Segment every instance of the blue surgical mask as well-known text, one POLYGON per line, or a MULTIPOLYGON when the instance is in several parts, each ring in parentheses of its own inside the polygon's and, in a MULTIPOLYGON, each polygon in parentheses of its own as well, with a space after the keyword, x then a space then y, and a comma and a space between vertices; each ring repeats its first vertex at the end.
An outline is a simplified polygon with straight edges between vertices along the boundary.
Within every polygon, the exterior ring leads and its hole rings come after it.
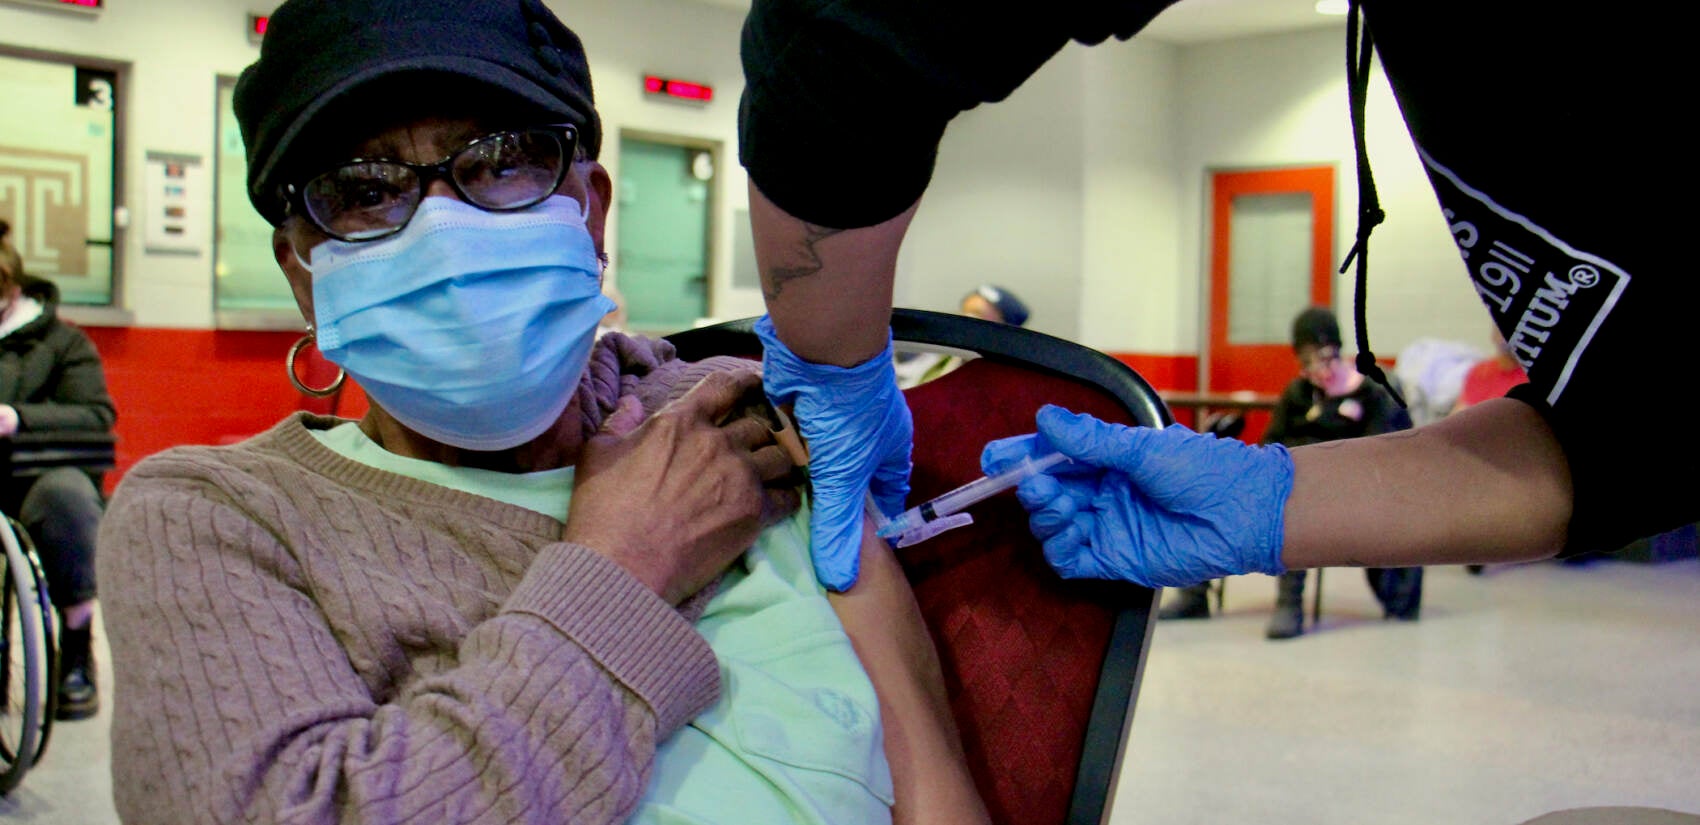
POLYGON ((317 346, 327 359, 345 369, 382 408, 416 433, 446 444, 478 452, 508 449, 533 440, 555 424, 573 397, 589 358, 599 320, 615 305, 600 292, 600 262, 582 210, 573 199, 555 195, 536 207, 516 212, 488 212, 448 197, 426 197, 403 232, 369 244, 328 240, 313 248, 304 264, 312 274, 317 346))

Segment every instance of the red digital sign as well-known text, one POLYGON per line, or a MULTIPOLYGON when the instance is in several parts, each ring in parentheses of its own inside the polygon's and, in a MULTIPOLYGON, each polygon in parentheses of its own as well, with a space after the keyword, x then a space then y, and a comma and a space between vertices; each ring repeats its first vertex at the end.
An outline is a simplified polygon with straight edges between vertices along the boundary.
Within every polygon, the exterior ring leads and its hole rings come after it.
POLYGON ((675 79, 664 78, 652 75, 644 77, 644 85, 646 93, 662 95, 678 99, 701 102, 710 102, 713 97, 713 89, 709 85, 675 79))
POLYGON ((258 37, 263 37, 266 33, 269 20, 269 16, 261 16, 255 15, 250 17, 251 27, 251 35, 258 37))
POLYGON ((106 5, 106 0, 7 0, 12 3, 22 5, 44 6, 89 12, 98 12, 103 11, 106 5))

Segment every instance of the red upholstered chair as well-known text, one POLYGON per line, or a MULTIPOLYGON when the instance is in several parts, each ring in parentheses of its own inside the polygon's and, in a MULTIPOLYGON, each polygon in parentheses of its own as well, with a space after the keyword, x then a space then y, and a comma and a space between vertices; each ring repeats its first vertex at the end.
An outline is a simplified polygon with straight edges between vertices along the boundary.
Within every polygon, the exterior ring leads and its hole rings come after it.
MULTIPOLYGON (((971 507, 974 523, 898 552, 940 653, 951 702, 977 785, 997 822, 1009 825, 1085 825, 1104 821, 1154 622, 1155 591, 1124 583, 1064 581, 1047 565, 1012 492, 971 507)), ((992 439, 1032 432, 1037 408, 1048 402, 1122 423, 1164 426, 1172 419, 1153 389, 1127 366, 1095 350, 1028 330, 953 315, 898 309, 891 324, 899 346, 948 347, 978 355, 953 372, 905 392, 916 424, 911 503, 926 500, 978 477, 980 449, 992 439)), ((693 360, 716 354, 760 357, 751 318, 671 335, 682 357, 693 360)))

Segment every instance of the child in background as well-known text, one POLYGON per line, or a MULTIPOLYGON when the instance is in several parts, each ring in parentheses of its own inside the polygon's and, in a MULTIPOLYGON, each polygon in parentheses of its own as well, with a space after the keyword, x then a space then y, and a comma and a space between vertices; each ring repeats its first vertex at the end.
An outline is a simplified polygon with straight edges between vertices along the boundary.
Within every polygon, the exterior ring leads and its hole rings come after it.
MULTIPOLYGON (((1290 447, 1410 429, 1410 419, 1383 387, 1365 378, 1348 359, 1342 358, 1339 323, 1331 310, 1313 307, 1298 314, 1292 325, 1292 345, 1301 373, 1283 390, 1261 443, 1279 443, 1290 447)), ((1389 619, 1416 620, 1420 609, 1422 567, 1385 569, 1366 568, 1366 578, 1389 619)), ((1302 599, 1307 571, 1295 570, 1280 575, 1275 609, 1265 633, 1268 639, 1288 639, 1303 634, 1302 599)), ((1180 589, 1177 598, 1159 612, 1160 619, 1208 618, 1208 583, 1180 589)))

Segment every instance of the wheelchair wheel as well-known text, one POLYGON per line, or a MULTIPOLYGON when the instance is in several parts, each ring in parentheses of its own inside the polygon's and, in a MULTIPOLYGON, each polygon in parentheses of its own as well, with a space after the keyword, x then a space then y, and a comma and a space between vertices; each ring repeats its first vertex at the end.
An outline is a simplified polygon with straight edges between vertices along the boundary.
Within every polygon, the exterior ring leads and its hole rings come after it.
POLYGON ((0 570, 0 681, 0 795, 16 787, 45 750, 52 719, 53 662, 53 614, 41 573, 26 533, 10 517, 0 521, 0 541, 5 549, 4 570, 0 570))

